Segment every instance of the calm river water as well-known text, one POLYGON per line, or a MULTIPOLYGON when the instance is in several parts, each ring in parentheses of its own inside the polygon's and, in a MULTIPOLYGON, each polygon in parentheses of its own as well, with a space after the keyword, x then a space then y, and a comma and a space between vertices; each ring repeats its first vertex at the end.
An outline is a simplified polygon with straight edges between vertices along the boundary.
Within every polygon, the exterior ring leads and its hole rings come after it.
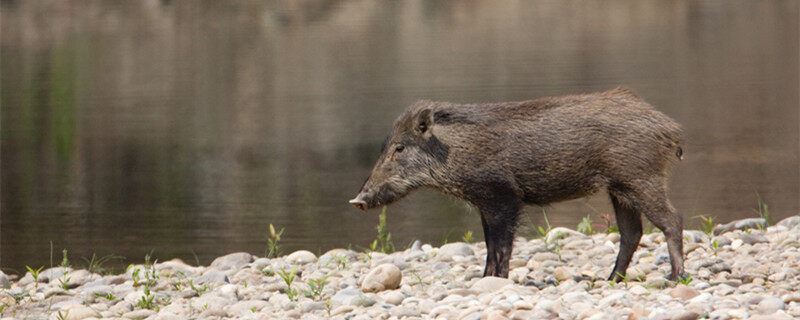
MULTIPOLYGON (((759 194, 776 220, 800 212, 798 1, 275 1, 3 1, 2 7, 2 83, 2 203, 0 221, 0 268, 18 272, 25 265, 49 265, 51 241, 59 263, 61 248, 68 248, 73 262, 92 254, 120 254, 135 263, 151 252, 162 261, 176 256, 192 263, 239 250, 263 255, 268 223, 284 227, 285 252, 301 248, 319 252, 335 247, 365 248, 374 237, 377 214, 359 212, 346 204, 367 176, 394 118, 409 104, 421 98, 459 102, 523 100, 540 96, 592 91, 627 85, 685 126, 689 141, 671 184, 671 199, 690 225, 698 225, 695 215, 712 215, 723 221, 753 216, 759 194)), ((481 239, 478 215, 460 202, 429 191, 420 191, 389 208, 389 230, 400 248, 416 238, 439 245, 446 238, 457 239, 469 228, 481 239)), ((551 224, 574 227, 582 216, 612 212, 605 194, 555 205, 546 208, 551 224)), ((529 208, 521 235, 532 236, 532 225, 544 223, 540 208, 529 208)))

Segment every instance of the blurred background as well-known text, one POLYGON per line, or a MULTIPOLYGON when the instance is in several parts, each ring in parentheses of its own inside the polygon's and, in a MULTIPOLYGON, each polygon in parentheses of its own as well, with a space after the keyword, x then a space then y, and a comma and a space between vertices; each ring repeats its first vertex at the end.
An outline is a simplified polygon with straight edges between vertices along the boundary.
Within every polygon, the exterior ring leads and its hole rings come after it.
MULTIPOLYGON (((800 211, 798 1, 429 1, 4 1, 0 1, 2 29, 0 68, 2 118, 0 226, 0 268, 18 272, 26 265, 49 265, 51 241, 58 264, 62 247, 69 250, 71 259, 114 253, 128 258, 124 263, 140 261, 149 252, 163 261, 175 257, 206 264, 219 255, 241 250, 264 255, 268 224, 284 227, 284 253, 303 248, 319 253, 334 247, 366 248, 375 236, 376 212, 362 213, 347 204, 367 177, 396 115, 417 99, 469 102, 525 100, 541 96, 598 91, 625 84, 684 126, 689 140, 671 183, 671 199, 691 227, 698 227, 697 215, 716 216, 720 222, 754 216, 759 196, 767 204, 774 221, 800 211)), ((437 245, 473 230, 482 239, 478 213, 458 201, 431 191, 420 191, 388 208, 388 227, 400 249, 416 238, 437 245)), ((604 193, 588 199, 561 203, 545 208, 551 225, 573 227, 589 213, 597 223, 601 214, 613 212, 604 193)), ((529 207, 520 236, 533 237, 533 225, 545 224, 541 208, 529 207)))

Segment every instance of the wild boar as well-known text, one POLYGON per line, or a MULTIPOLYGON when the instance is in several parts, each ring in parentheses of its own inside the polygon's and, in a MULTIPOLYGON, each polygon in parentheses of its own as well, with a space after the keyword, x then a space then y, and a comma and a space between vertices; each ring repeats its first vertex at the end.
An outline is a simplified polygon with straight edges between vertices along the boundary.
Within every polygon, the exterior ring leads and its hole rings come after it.
POLYGON ((446 102, 420 101, 412 105, 395 121, 393 131, 385 142, 378 160, 357 196, 348 202, 362 210, 390 204, 420 187, 429 187, 464 200, 479 209, 487 250, 484 276, 507 277, 515 230, 523 205, 544 205, 587 196, 605 188, 610 196, 621 237, 619 254, 609 280, 619 280, 624 276, 642 235, 642 213, 663 232, 667 242, 671 265, 670 280, 683 276, 682 219, 667 199, 668 175, 673 164, 682 157, 682 129, 678 124, 625 87, 603 92, 541 98, 527 101, 473 104, 458 104, 446 102))

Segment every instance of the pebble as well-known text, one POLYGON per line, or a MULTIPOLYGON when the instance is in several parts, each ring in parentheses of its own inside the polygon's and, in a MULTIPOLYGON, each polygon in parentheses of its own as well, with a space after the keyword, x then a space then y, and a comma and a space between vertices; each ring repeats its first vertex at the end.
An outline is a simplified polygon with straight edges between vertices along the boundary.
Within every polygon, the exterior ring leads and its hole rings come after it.
POLYGON ((454 243, 448 243, 439 248, 437 255, 438 258, 443 261, 448 261, 453 259, 453 257, 458 256, 466 257, 467 256, 473 256, 474 252, 471 247, 467 244, 462 242, 456 242, 454 243))
POLYGON ((402 279, 402 275, 400 270, 396 265, 387 263, 386 264, 382 264, 372 269, 366 276, 362 283, 361 287, 364 292, 377 292, 387 290, 393 290, 398 288, 402 279))
POLYGON ((677 299, 684 300, 689 300, 701 294, 696 290, 690 287, 683 285, 678 285, 670 291, 669 295, 677 299))
POLYGON ((286 255, 285 261, 291 264, 299 264, 301 265, 316 262, 317 258, 312 252, 305 250, 300 250, 294 252, 287 256, 286 255))
POLYGON ((472 285, 469 289, 481 292, 490 292, 498 290, 510 284, 513 284, 513 281, 505 278, 493 277, 484 277, 479 280, 472 285))

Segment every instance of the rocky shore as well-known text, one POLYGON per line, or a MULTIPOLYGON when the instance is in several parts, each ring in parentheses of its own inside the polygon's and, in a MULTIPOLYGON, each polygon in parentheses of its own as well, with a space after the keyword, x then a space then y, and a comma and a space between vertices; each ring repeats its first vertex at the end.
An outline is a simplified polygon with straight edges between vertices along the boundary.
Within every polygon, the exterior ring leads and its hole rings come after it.
POLYGON ((104 318, 133 319, 330 319, 680 319, 800 319, 800 216, 793 216, 765 229, 762 219, 748 219, 717 226, 711 236, 696 230, 685 231, 686 269, 692 278, 677 284, 664 279, 670 270, 664 236, 659 232, 644 235, 625 281, 618 283, 605 281, 614 263, 620 235, 615 233, 586 235, 566 228, 554 228, 542 239, 516 239, 509 279, 481 278, 485 252, 483 243, 449 243, 438 248, 416 242, 408 249, 390 254, 358 252, 336 248, 319 256, 305 250, 274 259, 255 257, 247 253, 235 253, 220 257, 208 266, 195 267, 177 260, 130 266, 124 275, 105 275, 59 267, 26 274, 18 279, 0 273, 0 307, 3 319, 81 319, 104 318))

